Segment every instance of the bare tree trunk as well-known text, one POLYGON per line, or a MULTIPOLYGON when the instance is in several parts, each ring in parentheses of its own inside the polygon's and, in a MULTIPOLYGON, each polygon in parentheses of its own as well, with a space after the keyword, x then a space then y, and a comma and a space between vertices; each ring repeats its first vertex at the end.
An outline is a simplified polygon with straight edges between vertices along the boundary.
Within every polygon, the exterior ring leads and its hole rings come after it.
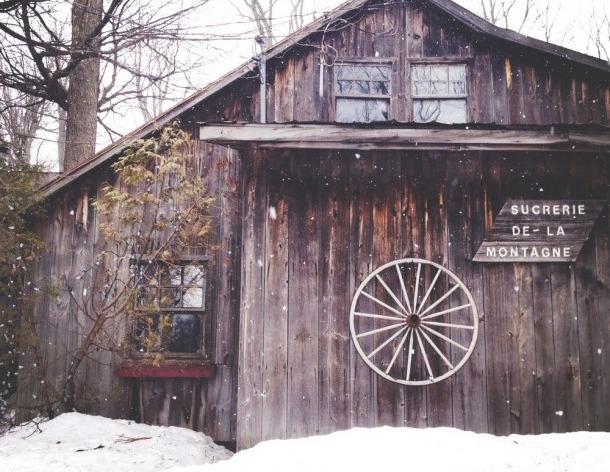
MULTIPOLYGON (((67 111, 64 171, 69 170, 81 161, 92 155, 95 151, 98 101, 100 69, 100 58, 84 59, 75 69, 69 78, 68 101, 69 107, 67 111)), ((94 44, 100 39, 92 34, 95 28, 102 20, 103 0, 78 0, 73 3, 72 10, 72 36, 73 54, 77 55, 85 51, 99 49, 99 45, 94 44)))
POLYGON ((65 161, 66 141, 66 125, 67 115, 66 111, 62 108, 58 106, 58 147, 57 151, 58 159, 58 172, 64 172, 65 168, 64 161, 65 161))

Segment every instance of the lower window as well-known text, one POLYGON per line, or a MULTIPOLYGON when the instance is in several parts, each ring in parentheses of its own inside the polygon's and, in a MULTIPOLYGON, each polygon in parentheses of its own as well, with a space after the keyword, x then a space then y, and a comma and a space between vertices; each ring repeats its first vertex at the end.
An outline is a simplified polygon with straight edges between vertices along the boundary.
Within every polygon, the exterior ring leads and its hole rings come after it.
POLYGON ((133 343, 136 354, 143 355, 149 353, 187 354, 205 357, 205 335, 206 317, 205 304, 206 282, 206 263, 189 261, 174 264, 155 260, 145 260, 132 267, 138 282, 134 300, 136 311, 133 333, 133 343))

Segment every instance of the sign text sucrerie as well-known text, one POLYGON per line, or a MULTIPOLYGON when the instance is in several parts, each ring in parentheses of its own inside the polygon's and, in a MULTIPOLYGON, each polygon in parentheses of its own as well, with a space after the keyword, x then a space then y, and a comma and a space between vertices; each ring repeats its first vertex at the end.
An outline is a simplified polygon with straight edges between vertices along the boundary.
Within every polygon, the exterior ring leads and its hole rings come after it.
POLYGON ((473 260, 479 262, 556 262, 575 261, 584 243, 588 238, 593 226, 606 202, 593 200, 508 200, 500 211, 473 260))

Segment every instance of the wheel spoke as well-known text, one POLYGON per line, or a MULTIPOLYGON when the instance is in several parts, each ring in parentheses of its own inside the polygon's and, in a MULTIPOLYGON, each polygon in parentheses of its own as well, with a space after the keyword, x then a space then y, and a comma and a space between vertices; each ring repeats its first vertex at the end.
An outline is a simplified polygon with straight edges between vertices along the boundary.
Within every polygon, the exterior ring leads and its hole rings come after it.
POLYGON ((468 304, 462 305, 458 307, 456 307, 439 312, 427 315, 428 316, 421 316, 421 320, 425 320, 433 318, 449 313, 461 310, 472 306, 469 302, 468 304))
POLYGON ((409 341, 408 357, 407 368, 406 380, 408 381, 410 377, 411 368, 412 364, 413 350, 413 341, 414 337, 413 330, 412 331, 410 327, 406 335, 411 334, 409 341))
POLYGON ((399 330, 390 337, 384 342, 380 345, 372 352, 367 356, 369 359, 386 346, 392 341, 400 335, 408 327, 405 325, 403 325, 403 328, 399 330))
POLYGON ((426 333, 425 333, 422 329, 421 334, 437 353, 445 363, 450 369, 453 369, 454 367, 444 354, 442 353, 438 347, 426 333))
POLYGON ((399 311, 388 305, 382 301, 364 291, 361 293, 370 299, 396 314, 403 318, 406 318, 406 315, 405 315, 399 311))
POLYGON ((408 336, 411 329, 412 328, 407 328, 407 329, 398 346, 385 372, 387 375, 393 366, 408 336))
POLYGON ((424 312, 421 313, 417 313, 421 316, 422 316, 430 311, 444 300, 450 296, 453 292, 459 288, 459 285, 455 285, 447 292, 433 304, 427 308, 424 312))
POLYGON ((398 323, 392 325, 380 328, 366 332, 358 334, 357 333, 357 338, 359 338, 376 334, 396 328, 404 326, 404 323, 398 323))
POLYGON ((429 379, 433 379, 434 377, 425 349, 418 330, 414 330, 417 337, 418 343, 422 352, 423 357, 429 374, 429 379))
POLYGON ((358 312, 354 312, 354 315, 357 316, 369 318, 380 319, 396 321, 402 321, 405 319, 402 317, 395 317, 384 315, 375 314, 369 313, 358 312))
POLYGON ((468 351, 468 348, 460 344, 435 330, 424 325, 420 326, 427 331, 446 341, 455 346, 466 352, 468 351))
POLYGON ((425 295, 420 303, 420 309, 424 306, 438 279, 442 271, 439 269, 436 274, 432 282, 425 295))
POLYGON ((409 314, 409 313, 403 306, 397 297, 393 292, 387 285, 383 280, 377 273, 376 277, 378 281, 379 281, 386 291, 393 299, 396 303, 405 313, 405 314, 409 314))
POLYGON ((415 281, 415 286, 413 302, 413 310, 416 314, 417 312, 417 300, 418 294, 419 282, 421 267, 421 263, 418 263, 417 271, 415 281))
POLYGON ((465 329, 472 330, 474 329, 474 326, 461 325, 457 324, 446 323, 436 322, 426 321, 422 321, 422 325, 426 324, 427 325, 431 325, 445 327, 461 329, 465 329))
POLYGON ((406 286, 403 279, 402 274, 400 270, 400 265, 396 264, 398 265, 395 266, 397 271, 402 290, 403 296, 406 302, 407 306, 409 312, 411 312, 411 308, 406 286))

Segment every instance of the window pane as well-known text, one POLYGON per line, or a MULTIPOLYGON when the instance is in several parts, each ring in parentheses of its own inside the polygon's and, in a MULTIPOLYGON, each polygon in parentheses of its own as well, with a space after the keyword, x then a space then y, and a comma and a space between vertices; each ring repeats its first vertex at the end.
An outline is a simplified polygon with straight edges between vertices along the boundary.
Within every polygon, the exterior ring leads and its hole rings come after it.
POLYGON ((193 287, 191 288, 183 289, 183 307, 196 308, 203 308, 205 300, 204 299, 204 290, 200 287, 193 287))
POLYGON ((362 122, 385 121, 389 120, 389 100, 363 99, 355 99, 339 98, 336 102, 336 122, 362 122))
POLYGON ((382 95, 389 95, 390 91, 389 90, 389 82, 375 81, 373 82, 372 83, 372 92, 373 94, 382 95))
POLYGON ((150 314, 152 315, 139 317, 135 328, 134 337, 134 341, 137 351, 142 353, 151 352, 160 352, 165 351, 172 335, 172 321, 171 316, 162 316, 158 314, 150 314))
POLYGON ((370 83, 366 81, 356 81, 355 83, 356 87, 354 92, 360 94, 370 94, 370 83))
POLYGON ((136 324, 134 335, 134 341, 137 351, 141 353, 152 352, 189 353, 197 352, 201 345, 201 316, 193 314, 181 314, 171 315, 160 315, 156 314, 139 318, 136 324))
POLYGON ((461 97, 466 95, 466 68, 465 64, 434 64, 430 65, 416 65, 412 67, 412 96, 417 97, 452 96, 461 97))
POLYGON ((338 88, 337 91, 342 94, 352 94, 353 88, 353 81, 343 80, 339 80, 337 83, 338 88))
POLYGON ((166 286, 170 285, 174 286, 178 286, 182 285, 182 266, 169 264, 160 264, 161 280, 161 284, 166 286))
POLYGON ((414 97, 421 96, 427 96, 431 94, 431 90, 430 83, 429 81, 414 81, 413 84, 413 91, 412 93, 414 97))
POLYGON ((449 124, 454 123, 464 123, 467 121, 466 100, 414 100, 413 104, 414 108, 414 122, 436 122, 449 124))
POLYGON ((336 66, 336 93, 346 95, 356 95, 361 94, 368 95, 372 94, 381 95, 390 95, 391 66, 387 65, 377 65, 343 64, 336 66))
POLYGON ((181 292, 180 288, 162 288, 160 298, 160 308, 172 308, 181 306, 181 292))
POLYGON ((201 343, 201 323, 200 316, 189 314, 178 314, 173 316, 173 323, 171 340, 168 346, 169 352, 175 353, 179 352, 192 353, 198 350, 201 343))

